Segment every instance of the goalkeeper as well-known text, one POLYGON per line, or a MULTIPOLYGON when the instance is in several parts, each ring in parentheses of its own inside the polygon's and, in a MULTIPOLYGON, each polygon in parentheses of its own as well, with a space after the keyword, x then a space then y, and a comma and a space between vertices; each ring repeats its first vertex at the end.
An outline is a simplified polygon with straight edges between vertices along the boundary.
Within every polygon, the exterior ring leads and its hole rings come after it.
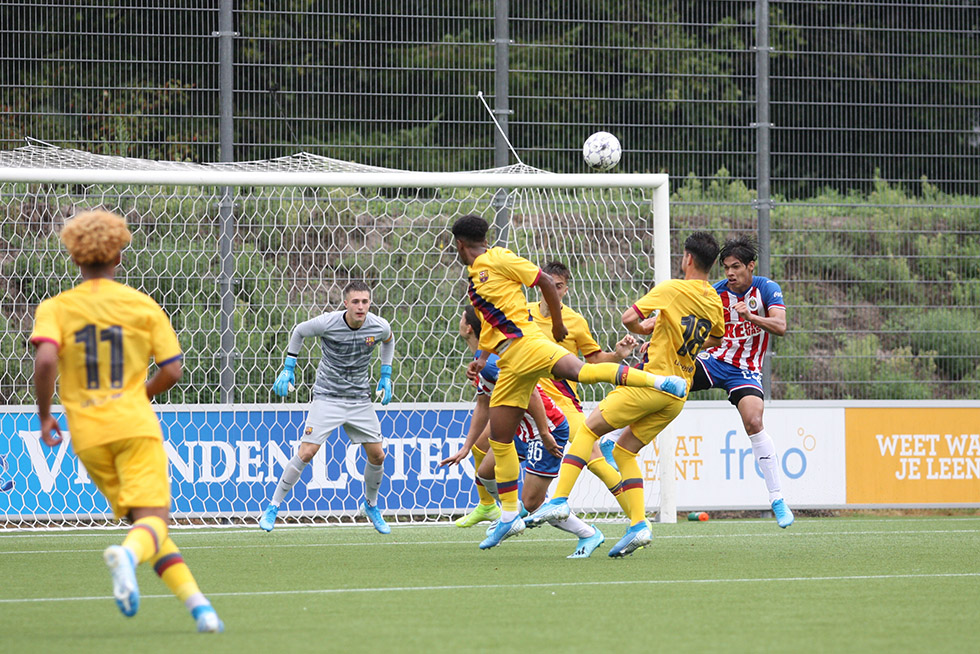
POLYGON ((379 420, 371 401, 369 369, 373 350, 380 346, 381 376, 375 391, 383 406, 392 399, 391 373, 394 349, 392 328, 386 320, 370 312, 371 298, 370 288, 362 281, 353 281, 343 291, 345 310, 326 313, 298 325, 292 331, 283 368, 273 386, 273 391, 282 398, 294 388, 296 360, 305 338, 316 337, 321 340, 322 354, 313 388, 313 399, 298 450, 287 464, 258 525, 266 531, 272 531, 281 504, 328 436, 342 425, 350 440, 363 446, 367 461, 363 475, 365 497, 360 508, 380 534, 389 534, 390 530, 378 506, 379 490, 383 476, 385 455, 379 420))

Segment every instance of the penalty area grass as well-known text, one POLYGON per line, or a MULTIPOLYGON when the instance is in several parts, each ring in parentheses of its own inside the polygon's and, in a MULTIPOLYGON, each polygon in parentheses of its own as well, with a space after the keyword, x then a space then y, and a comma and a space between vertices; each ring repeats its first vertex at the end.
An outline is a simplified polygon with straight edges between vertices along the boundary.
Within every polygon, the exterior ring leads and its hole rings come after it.
POLYGON ((486 525, 461 530, 450 524, 393 527, 391 536, 381 536, 368 526, 282 526, 268 534, 256 528, 172 529, 171 535, 227 627, 224 635, 196 634, 193 621, 146 564, 137 571, 142 597, 138 616, 126 619, 117 611, 101 553, 106 546, 122 541, 123 531, 0 531, 0 631, 4 652, 66 651, 105 654, 116 652, 278 652, 576 652, 661 650, 675 652, 900 651, 976 652, 980 638, 980 516, 900 517, 861 516, 845 518, 800 518, 786 531, 770 520, 717 520, 654 526, 654 543, 624 560, 609 559, 607 551, 625 531, 624 523, 598 523, 607 540, 588 560, 568 560, 577 539, 548 526, 528 531, 486 552, 477 549, 486 525))

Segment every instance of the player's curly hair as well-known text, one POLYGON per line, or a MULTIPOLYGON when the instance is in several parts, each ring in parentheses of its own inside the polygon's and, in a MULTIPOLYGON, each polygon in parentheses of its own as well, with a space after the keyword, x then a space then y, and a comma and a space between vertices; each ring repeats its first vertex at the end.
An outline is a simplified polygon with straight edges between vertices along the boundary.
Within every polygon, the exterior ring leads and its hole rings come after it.
POLYGON ((61 232, 61 238, 73 260, 79 265, 92 266, 106 265, 114 262, 123 248, 131 242, 132 236, 122 216, 103 210, 82 211, 67 222, 61 232))
POLYGON ((474 214, 470 214, 457 219, 454 223, 451 230, 455 238, 459 240, 471 243, 481 243, 485 241, 489 229, 489 225, 486 220, 481 217, 474 214))

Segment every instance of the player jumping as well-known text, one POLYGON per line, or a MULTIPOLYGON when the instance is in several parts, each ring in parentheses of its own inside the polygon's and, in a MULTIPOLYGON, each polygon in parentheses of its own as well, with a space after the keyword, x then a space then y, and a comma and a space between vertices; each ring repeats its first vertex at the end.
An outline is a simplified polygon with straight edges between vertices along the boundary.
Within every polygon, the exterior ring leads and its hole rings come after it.
MULTIPOLYGON (((623 487, 630 527, 620 541, 609 550, 609 557, 625 556, 650 543, 652 536, 646 518, 642 475, 636 457, 641 448, 648 444, 679 414, 686 400, 658 390, 620 387, 609 393, 574 436, 562 463, 554 498, 528 517, 528 526, 568 519, 570 511, 567 499, 596 441, 605 433, 630 425, 617 439, 614 456, 623 477, 623 487)), ((724 329, 721 301, 708 282, 708 274, 717 257, 719 249, 715 238, 704 232, 696 232, 687 237, 682 263, 684 280, 669 280, 656 286, 623 314, 622 320, 627 329, 638 334, 652 334, 644 369, 651 373, 681 375, 687 383, 693 377, 695 358, 702 347, 720 344, 724 329)))
POLYGON ((519 461, 513 441, 519 423, 527 409, 529 400, 539 379, 550 374, 557 378, 587 383, 607 382, 617 385, 657 389, 681 398, 686 394, 687 382, 681 377, 656 375, 612 363, 587 364, 581 361, 558 344, 568 335, 561 318, 560 303, 553 279, 529 261, 504 248, 488 246, 486 238, 489 226, 485 220, 473 214, 457 219, 452 228, 459 259, 467 268, 470 300, 487 325, 480 335, 481 357, 470 364, 468 374, 473 378, 481 370, 492 351, 499 355, 500 375, 490 401, 490 445, 496 460, 495 473, 501 504, 501 519, 493 533, 480 543, 480 549, 492 548, 503 540, 524 531, 524 522, 518 514, 518 489, 519 461), (523 287, 538 285, 553 317, 552 333, 555 342, 549 341, 530 319, 523 287))
POLYGON ((780 286, 768 278, 754 275, 757 253, 754 242, 746 236, 725 241, 719 256, 727 278, 713 284, 725 308, 725 334, 719 346, 705 349, 697 358, 692 392, 714 388, 724 388, 728 393, 728 399, 738 410, 769 493, 769 501, 779 527, 786 528, 793 523, 795 517, 782 496, 778 462, 775 447, 763 424, 764 394, 761 379, 762 362, 770 343, 770 335, 781 336, 787 332, 786 311, 780 286))
MULTIPOLYGON (((519 510, 521 518, 539 507, 545 500, 552 480, 557 476, 563 452, 569 437, 570 424, 562 410, 555 404, 539 385, 531 396, 527 413, 519 424, 514 443, 520 460, 526 473, 519 510)), ((487 533, 488 537, 495 528, 500 515, 493 454, 488 451, 489 432, 488 423, 489 402, 499 374, 497 355, 491 355, 476 379, 477 394, 475 407, 466 441, 457 453, 443 460, 440 465, 444 466, 461 463, 472 450, 475 462, 475 479, 481 503, 471 512, 456 522, 457 526, 468 527, 486 520, 494 520, 487 533)), ((588 558, 595 549, 604 542, 604 535, 593 525, 588 525, 574 515, 567 521, 556 523, 556 527, 580 537, 575 550, 568 558, 588 558)), ((466 306, 460 325, 460 333, 475 358, 480 356, 478 345, 482 325, 472 306, 466 306)))

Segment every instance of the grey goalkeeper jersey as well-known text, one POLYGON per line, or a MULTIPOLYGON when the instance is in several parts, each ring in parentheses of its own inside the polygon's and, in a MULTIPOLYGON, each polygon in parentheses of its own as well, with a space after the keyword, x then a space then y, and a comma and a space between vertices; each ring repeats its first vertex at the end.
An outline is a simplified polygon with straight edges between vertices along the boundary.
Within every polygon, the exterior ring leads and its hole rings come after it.
POLYGON ((344 319, 345 309, 320 315, 297 325, 292 332, 287 351, 291 353, 300 353, 304 338, 319 337, 322 349, 322 357, 317 369, 316 379, 313 389, 313 395, 350 399, 371 399, 372 393, 370 374, 371 356, 374 349, 393 336, 390 324, 384 319, 372 313, 368 312, 362 326, 353 330, 344 319))

